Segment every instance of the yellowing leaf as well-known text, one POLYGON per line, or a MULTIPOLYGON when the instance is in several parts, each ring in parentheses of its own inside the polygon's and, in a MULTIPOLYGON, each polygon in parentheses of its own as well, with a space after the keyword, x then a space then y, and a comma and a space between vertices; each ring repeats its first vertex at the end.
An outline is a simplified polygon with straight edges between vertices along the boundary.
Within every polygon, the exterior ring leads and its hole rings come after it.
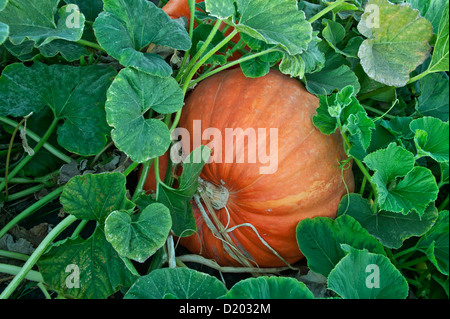
POLYGON ((412 9, 409 5, 395 5, 386 0, 370 0, 366 6, 365 11, 358 26, 358 30, 367 38, 361 45, 358 54, 361 60, 361 64, 367 75, 377 81, 390 86, 400 87, 405 86, 409 79, 409 74, 422 64, 429 55, 431 48, 428 42, 431 38, 433 34, 432 25, 428 20, 420 16, 417 10, 412 9))

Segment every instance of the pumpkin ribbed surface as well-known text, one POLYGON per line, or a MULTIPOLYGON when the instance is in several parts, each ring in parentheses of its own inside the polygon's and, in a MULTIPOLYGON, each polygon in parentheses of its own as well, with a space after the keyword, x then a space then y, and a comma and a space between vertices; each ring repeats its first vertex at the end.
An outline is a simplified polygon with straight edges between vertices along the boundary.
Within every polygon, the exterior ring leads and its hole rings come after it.
MULTIPOLYGON (((227 232, 237 248, 255 265, 262 267, 285 266, 284 262, 260 240, 259 236, 287 262, 294 263, 302 258, 296 240, 296 226, 300 220, 317 216, 334 217, 341 197, 347 193, 343 177, 350 192, 353 192, 354 182, 351 168, 342 171, 338 163, 346 159, 340 135, 325 136, 313 125, 312 118, 319 104, 317 97, 307 92, 301 83, 274 70, 264 77, 253 79, 245 77, 239 68, 221 72, 201 82, 186 100, 179 126, 187 129, 192 135, 194 131, 194 121, 200 121, 202 129, 215 128, 222 132, 222 163, 214 162, 206 164, 201 174, 202 179, 217 186, 224 186, 228 192, 226 207, 214 211, 227 231, 238 225, 244 225, 227 232), (273 174, 261 174, 260 168, 269 166, 268 162, 248 163, 248 140, 244 139, 245 151, 244 163, 237 163, 243 158, 236 158, 236 139, 234 143, 233 163, 225 162, 226 141, 224 131, 238 128, 249 129, 267 128, 265 154, 270 155, 270 128, 278 129, 277 168, 273 174)), ((181 244, 193 252, 214 260, 221 265, 241 265, 227 253, 228 245, 214 236, 204 221, 195 202, 193 208, 199 233, 181 239, 181 244)), ((192 137, 188 142, 190 151, 195 147, 192 137)), ((212 140, 201 140, 202 144, 207 145, 212 140)))

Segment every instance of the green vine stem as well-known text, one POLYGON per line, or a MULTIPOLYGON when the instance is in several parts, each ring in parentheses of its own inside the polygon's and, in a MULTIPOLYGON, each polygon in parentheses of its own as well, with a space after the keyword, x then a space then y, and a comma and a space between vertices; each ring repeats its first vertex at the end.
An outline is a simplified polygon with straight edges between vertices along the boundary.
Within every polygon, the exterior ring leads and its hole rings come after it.
POLYGON ((24 254, 16 252, 3 250, 0 250, 0 257, 2 257, 19 260, 23 261, 27 261, 29 257, 29 255, 24 254))
MULTIPOLYGON (((73 160, 71 158, 57 149, 48 143, 46 141, 43 146, 49 152, 63 161, 67 163, 69 163, 73 160)), ((0 116, 0 122, 2 122, 10 126, 15 127, 19 124, 19 123, 6 117, 0 116)), ((40 142, 42 138, 27 128, 26 131, 27 136, 36 141, 36 142, 40 142)))
MULTIPOLYGON (((195 17, 195 0, 188 0, 188 3, 191 15, 190 18, 189 32, 189 36, 192 42, 193 37, 193 33, 195 17)), ((188 49, 185 53, 180 66, 180 70, 184 70, 186 62, 187 62, 190 51, 190 49, 188 49)))
POLYGON ((9 195, 5 201, 6 202, 8 202, 16 200, 38 192, 44 188, 46 186, 43 184, 38 184, 40 185, 33 186, 22 191, 15 193, 9 195))
MULTIPOLYGON (((31 155, 28 155, 20 161, 20 163, 10 172, 8 176, 12 178, 24 167, 43 146, 48 139, 51 135, 56 127, 59 119, 55 118, 48 129, 44 135, 38 143, 33 150, 35 154, 31 155)), ((6 180, 1 183, 0 184, 0 191, 3 190, 6 185, 6 180)))
POLYGON ((320 18, 332 10, 345 2, 345 0, 337 0, 326 8, 315 15, 308 20, 308 22, 312 23, 320 18))
POLYGON ((392 119, 396 117, 391 115, 390 115, 385 112, 382 111, 377 109, 370 106, 362 105, 363 107, 366 111, 370 111, 377 114, 382 116, 383 117, 387 117, 385 118, 392 119))
POLYGON ((14 278, 4 290, 0 296, 0 299, 7 299, 15 290, 19 285, 26 277, 38 260, 42 255, 57 236, 74 222, 78 219, 74 215, 69 215, 54 228, 42 241, 22 267, 19 271, 14 278))
MULTIPOLYGON (((220 42, 212 49, 201 58, 190 70, 186 78, 182 87, 184 95, 187 91, 191 85, 191 81, 195 74, 202 65, 213 55, 221 48, 227 44, 238 32, 235 28, 229 35, 220 42)), ((191 62, 195 60, 197 56, 201 56, 203 53, 201 49, 206 50, 207 46, 206 40, 205 43, 202 47, 197 53, 191 62)), ((220 25, 219 20, 214 27, 210 35, 215 33, 214 30, 218 29, 219 25, 220 25)), ((209 36, 207 40, 208 42, 209 36)))
POLYGON ((447 196, 439 206, 438 209, 438 211, 441 211, 447 209, 447 207, 449 203, 449 195, 447 195, 447 196))
POLYGON ((149 160, 142 165, 142 170, 135 190, 133 196, 131 200, 132 201, 134 202, 142 192, 143 191, 143 187, 147 178, 149 172, 150 166, 151 168, 153 161, 154 163, 154 159, 150 159, 152 160, 149 160))
POLYGON ((134 162, 127 167, 123 173, 126 177, 127 176, 135 169, 140 165, 140 163, 134 162))
POLYGON ((279 51, 277 48, 271 48, 266 50, 255 53, 251 55, 246 56, 239 59, 226 64, 211 71, 207 73, 203 74, 193 81, 191 81, 190 86, 192 86, 205 79, 206 78, 211 76, 217 73, 233 66, 247 61, 255 58, 272 52, 279 51))
POLYGON ((50 193, 30 206, 19 214, 0 230, 0 238, 1 238, 15 225, 25 218, 29 216, 52 200, 58 197, 63 190, 63 186, 61 186, 50 193))
MULTIPOLYGON (((16 275, 20 273, 21 269, 21 267, 7 264, 4 264, 0 263, 0 273, 4 273, 17 276, 16 275)), ((42 276, 38 271, 30 270, 25 276, 24 280, 25 279, 36 282, 43 282, 43 280, 42 276)))
POLYGON ((96 43, 81 39, 77 41, 77 43, 91 48, 105 52, 106 52, 101 46, 96 43))
MULTIPOLYGON (((202 56, 202 55, 208 47, 211 42, 218 31, 220 26, 220 21, 217 21, 207 38, 202 46, 197 52, 184 69, 177 75, 176 80, 180 81, 184 74, 193 68, 199 64, 195 62, 202 56)), ((195 68, 194 73, 194 74, 201 65, 201 63, 199 66, 195 68)), ((213 54, 217 51, 216 49, 213 54)))

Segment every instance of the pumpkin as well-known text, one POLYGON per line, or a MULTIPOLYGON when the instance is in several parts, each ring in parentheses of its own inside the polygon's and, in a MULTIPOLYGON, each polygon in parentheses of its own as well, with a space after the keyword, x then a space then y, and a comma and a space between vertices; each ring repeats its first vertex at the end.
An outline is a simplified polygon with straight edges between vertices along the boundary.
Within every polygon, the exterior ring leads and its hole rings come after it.
MULTIPOLYGON (((203 202, 198 207, 199 199, 192 204, 198 230, 193 236, 180 238, 180 243, 193 253, 212 259, 222 266, 242 266, 275 267, 295 263, 302 258, 296 239, 296 226, 300 220, 320 216, 335 217, 338 205, 343 195, 354 190, 354 181, 351 166, 342 171, 340 163, 347 159, 339 132, 329 136, 322 134, 311 122, 319 103, 318 98, 307 92, 301 82, 272 69, 265 77, 247 79, 239 68, 220 72, 202 81, 186 99, 179 125, 190 133, 191 139, 182 138, 180 142, 186 152, 197 147, 194 134, 201 123, 201 129, 214 128, 208 132, 221 132, 213 138, 203 135, 200 143, 212 149, 210 161, 202 170, 200 184, 203 190, 203 202), (258 152, 268 154, 275 149, 277 161, 276 170, 270 173, 268 159, 247 160, 251 157, 247 150, 253 150, 249 139, 245 138, 238 148, 238 142, 226 137, 226 133, 239 128, 245 132, 266 130, 266 145, 259 140, 258 152)), ((168 161, 167 154, 161 160, 168 161)))
MULTIPOLYGON (((172 19, 176 19, 181 17, 183 16, 190 20, 190 11, 188 3, 188 0, 170 0, 162 7, 163 11, 167 13, 172 19)), ((196 3, 203 1, 204 0, 195 0, 196 3)))

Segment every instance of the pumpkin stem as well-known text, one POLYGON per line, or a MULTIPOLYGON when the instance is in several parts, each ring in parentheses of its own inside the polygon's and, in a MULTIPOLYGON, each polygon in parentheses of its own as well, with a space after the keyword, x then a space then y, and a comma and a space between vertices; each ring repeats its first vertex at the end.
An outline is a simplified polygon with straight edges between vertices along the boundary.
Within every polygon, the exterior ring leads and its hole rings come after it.
POLYGON ((225 208, 228 202, 229 196, 229 192, 227 188, 222 185, 216 185, 208 181, 199 178, 199 185, 203 188, 211 202, 212 207, 217 210, 224 208, 225 208))

